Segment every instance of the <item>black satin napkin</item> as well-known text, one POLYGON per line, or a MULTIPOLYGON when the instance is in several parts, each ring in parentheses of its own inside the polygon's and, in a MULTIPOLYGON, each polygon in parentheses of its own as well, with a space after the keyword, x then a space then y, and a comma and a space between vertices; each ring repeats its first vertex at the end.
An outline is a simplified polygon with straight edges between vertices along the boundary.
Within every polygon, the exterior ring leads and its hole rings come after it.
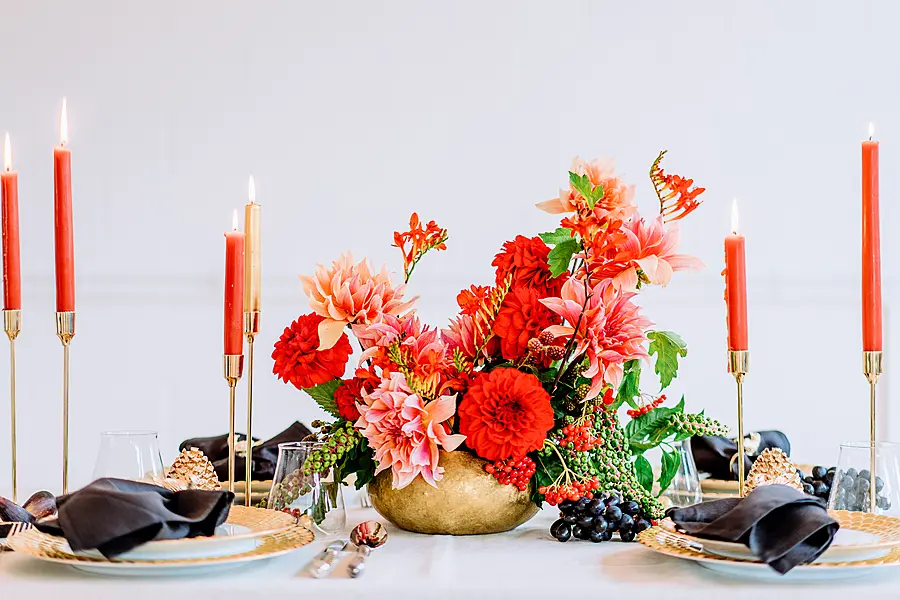
POLYGON ((73 493, 57 498, 58 518, 35 525, 38 529, 48 534, 65 537, 73 551, 96 549, 109 559, 115 557, 149 541, 177 539, 213 535, 217 527, 226 521, 235 494, 227 491, 188 490, 175 492, 147 483, 108 478, 98 480, 73 493))
MULTIPOLYGON (((732 461, 733 456, 737 453, 736 443, 731 439, 719 436, 698 436, 691 439, 691 448, 695 463, 699 471, 709 473, 712 478, 724 480, 737 480, 737 460, 732 461)), ((755 453, 745 455, 745 472, 749 472, 756 457, 765 450, 771 448, 780 448, 790 457, 790 442, 785 434, 776 430, 758 431, 760 438, 760 444, 755 453)))
MULTIPOLYGON (((310 430, 300 422, 296 422, 285 430, 274 437, 253 448, 252 453, 252 476, 255 481, 273 480, 278 456, 278 445, 282 443, 301 441, 311 434, 310 430)), ((218 436, 190 439, 183 442, 180 446, 181 451, 195 447, 200 449, 212 463, 218 477, 222 481, 228 481, 228 434, 218 436)), ((245 468, 245 457, 238 454, 235 458, 235 472, 243 475, 245 468)), ((246 440, 246 435, 236 434, 237 441, 246 440)))
POLYGON ((824 501, 784 485, 765 485, 754 489, 746 498, 729 498, 707 502, 684 508, 670 509, 667 513, 681 531, 697 537, 743 543, 761 560, 781 574, 785 574, 797 565, 814 561, 829 547, 839 527, 838 522, 828 515, 824 501))

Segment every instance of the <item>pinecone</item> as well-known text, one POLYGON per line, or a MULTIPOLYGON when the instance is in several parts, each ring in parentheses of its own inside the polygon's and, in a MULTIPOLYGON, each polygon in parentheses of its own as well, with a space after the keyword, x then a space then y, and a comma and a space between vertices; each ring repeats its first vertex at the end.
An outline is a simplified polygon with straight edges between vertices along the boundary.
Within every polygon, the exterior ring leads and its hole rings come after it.
POLYGON ((761 453, 754 462, 745 482, 743 493, 744 497, 758 487, 765 485, 778 484, 788 485, 802 492, 802 483, 796 467, 785 453, 780 448, 768 448, 761 453))
POLYGON ((220 490, 221 486, 212 464, 199 448, 191 448, 181 452, 166 473, 167 478, 180 480, 187 483, 189 489, 220 490))

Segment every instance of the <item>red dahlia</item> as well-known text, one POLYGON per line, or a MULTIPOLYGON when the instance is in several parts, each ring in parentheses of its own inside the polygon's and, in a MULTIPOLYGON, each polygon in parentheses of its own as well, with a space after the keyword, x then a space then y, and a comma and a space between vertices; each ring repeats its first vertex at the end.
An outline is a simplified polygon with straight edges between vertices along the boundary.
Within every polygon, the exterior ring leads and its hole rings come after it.
MULTIPOLYGON (((358 372, 356 377, 349 379, 342 380, 342 382, 335 391, 334 398, 340 416, 349 421, 354 422, 359 419, 360 415, 356 404, 362 400, 362 389, 369 393, 377 387, 377 382, 367 377, 360 377, 358 372)), ((363 370, 363 373, 369 373, 363 370)))
POLYGON ((311 387, 341 377, 352 350, 347 334, 342 334, 337 343, 331 348, 318 352, 319 343, 318 326, 324 317, 314 314, 299 316, 284 332, 275 345, 272 357, 275 362, 272 372, 286 383, 290 382, 299 389, 311 387))
POLYGON ((479 372, 469 387, 459 407, 460 432, 467 436, 466 444, 482 458, 493 461, 510 458, 517 460, 525 456, 528 452, 540 449, 554 423, 554 415, 550 403, 550 396, 543 388, 536 376, 510 368, 498 368, 488 372, 479 372))
POLYGON ((496 281, 499 286, 510 273, 513 277, 512 287, 533 287, 543 296, 558 296, 561 287, 565 280, 564 274, 552 279, 548 262, 549 247, 538 237, 529 238, 519 235, 514 240, 505 242, 500 253, 495 256, 492 265, 497 268, 496 281))
POLYGON ((530 339, 539 336, 544 329, 559 322, 555 314, 539 302, 540 296, 536 289, 525 287, 514 287, 506 295, 493 325, 493 331, 500 340, 502 356, 508 360, 517 360, 525 356, 528 350, 527 346, 530 339))

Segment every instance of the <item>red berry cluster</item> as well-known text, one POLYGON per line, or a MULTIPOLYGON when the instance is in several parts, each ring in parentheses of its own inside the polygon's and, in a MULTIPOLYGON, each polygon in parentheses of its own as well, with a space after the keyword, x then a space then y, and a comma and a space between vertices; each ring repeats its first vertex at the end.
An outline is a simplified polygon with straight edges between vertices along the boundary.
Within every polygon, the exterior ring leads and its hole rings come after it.
POLYGON ((585 452, 590 450, 600 444, 601 440, 591 432, 594 425, 590 419, 586 419, 581 425, 571 424, 564 426, 561 431, 562 435, 558 443, 560 447, 567 447, 570 442, 574 445, 572 449, 578 452, 585 452))
POLYGON ((628 410, 627 415, 632 418, 636 418, 641 416, 647 413, 661 405, 666 399, 666 395, 664 394, 652 402, 647 404, 636 410, 628 410))
POLYGON ((538 491, 544 498, 547 503, 554 506, 565 500, 576 501, 582 497, 593 498, 593 491, 599 488, 599 480, 595 477, 589 480, 579 482, 577 481, 567 485, 547 486, 541 486, 538 491))
POLYGON ((518 460, 511 459, 500 460, 485 465, 484 470, 495 477, 500 484, 507 485, 512 485, 522 491, 526 490, 531 479, 535 472, 535 464, 532 459, 526 456, 518 460))
POLYGON ((296 508, 292 509, 289 507, 285 507, 280 511, 293 516, 297 521, 301 517, 303 513, 300 509, 296 508))

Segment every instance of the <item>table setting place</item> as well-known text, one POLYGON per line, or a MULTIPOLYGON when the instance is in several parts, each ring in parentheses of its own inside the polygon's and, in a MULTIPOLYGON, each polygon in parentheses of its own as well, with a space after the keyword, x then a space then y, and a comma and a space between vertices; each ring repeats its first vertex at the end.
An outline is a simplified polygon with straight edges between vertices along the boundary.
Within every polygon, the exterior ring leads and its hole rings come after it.
POLYGON ((374 586, 422 547, 439 554, 442 543, 507 556, 511 547, 522 548, 521 582, 542 557, 558 556, 598 578, 607 559, 621 553, 630 568, 686 569, 706 585, 746 582, 829 582, 891 576, 900 582, 900 445, 876 438, 876 388, 883 369, 877 140, 872 129, 861 146, 863 291, 860 397, 868 393, 869 439, 846 441, 818 466, 792 463, 790 438, 780 430, 744 431, 744 384, 749 374, 749 312, 745 263, 749 245, 740 231, 736 200, 724 240, 724 284, 727 319, 725 364, 735 383, 734 412, 712 416, 669 389, 689 351, 680 334, 657 328, 636 300, 646 288, 674 285, 703 265, 698 258, 677 253, 678 226, 711 197, 699 184, 664 169, 665 150, 649 158, 649 193, 656 211, 641 215, 634 202, 635 189, 606 159, 574 160, 556 197, 553 180, 526 202, 544 212, 547 226, 503 242, 493 259, 491 279, 474 283, 455 296, 459 311, 444 328, 425 324, 415 310, 428 300, 406 292, 421 269, 436 268, 453 246, 448 230, 414 212, 400 231, 376 233, 401 254, 395 264, 378 267, 347 252, 302 274, 296 286, 309 302, 261 357, 254 355, 261 319, 261 206, 251 177, 242 228, 237 209, 225 237, 222 387, 221 435, 186 439, 172 462, 164 465, 157 431, 102 431, 92 481, 70 487, 69 463, 89 459, 69 450, 69 416, 70 351, 76 351, 72 177, 76 144, 69 142, 67 104, 62 100, 59 145, 54 148, 56 329, 62 348, 60 489, 25 494, 19 489, 17 455, 31 440, 17 435, 15 343, 22 330, 17 172, 12 169, 10 137, 5 137, 5 168, 2 174, 3 324, 9 339, 11 496, 0 498, 0 565, 51 563, 98 577, 136 579, 219 576, 291 554, 290 577, 315 591, 319 580, 340 580, 348 587, 373 578, 374 586), (254 377, 269 372, 316 404, 328 418, 293 424, 269 439, 254 437, 254 377), (247 420, 239 427, 235 413, 246 405, 247 420))

